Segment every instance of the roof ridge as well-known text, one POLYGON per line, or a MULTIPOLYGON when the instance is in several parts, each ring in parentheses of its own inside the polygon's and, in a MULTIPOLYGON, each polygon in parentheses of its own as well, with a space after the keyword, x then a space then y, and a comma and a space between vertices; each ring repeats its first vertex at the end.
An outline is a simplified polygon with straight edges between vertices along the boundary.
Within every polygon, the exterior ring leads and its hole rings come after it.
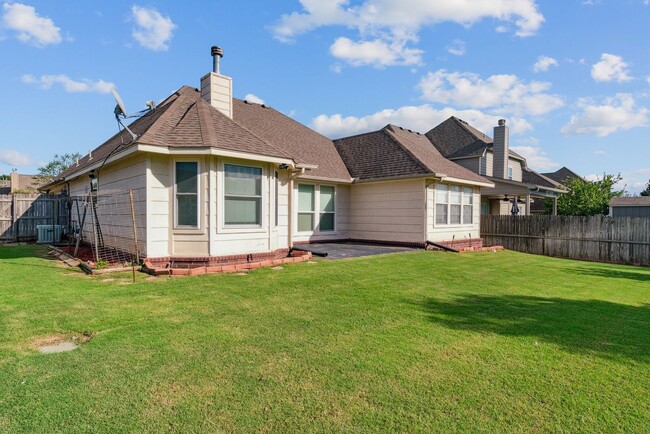
POLYGON ((385 128, 380 131, 388 136, 419 166, 426 171, 430 173, 434 173, 434 171, 430 168, 414 154, 405 146, 401 142, 392 129, 387 129, 387 127, 383 127, 385 128))

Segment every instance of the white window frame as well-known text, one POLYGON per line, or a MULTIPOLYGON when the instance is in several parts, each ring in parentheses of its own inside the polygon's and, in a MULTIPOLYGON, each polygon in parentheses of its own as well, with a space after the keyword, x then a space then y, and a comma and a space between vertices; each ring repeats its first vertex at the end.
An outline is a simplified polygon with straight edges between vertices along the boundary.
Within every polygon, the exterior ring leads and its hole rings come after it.
MULTIPOLYGON (((260 165, 236 162, 224 161, 221 164, 221 185, 220 204, 221 204, 219 213, 221 222, 221 227, 226 231, 241 232, 241 230, 261 231, 265 229, 265 183, 266 171, 264 166, 260 165), (261 189, 259 197, 260 201, 259 220, 260 218, 260 224, 227 224, 225 211, 226 205, 226 198, 230 196, 237 197, 236 195, 226 195, 226 166, 235 166, 261 169, 261 189)), ((249 197, 253 196, 245 196, 249 197)))
POLYGON ((175 160, 173 163, 173 180, 174 190, 173 194, 174 208, 174 229, 185 230, 201 230, 201 163, 197 160, 175 160), (179 215, 178 210, 178 195, 189 195, 192 193, 178 193, 176 180, 177 176, 177 169, 176 167, 177 163, 195 163, 197 166, 197 190, 196 194, 197 200, 197 222, 196 226, 184 225, 178 225, 178 219, 179 215))
POLYGON ((513 168, 514 167, 510 166, 508 168, 508 179, 511 180, 513 179, 513 168))
POLYGON ((296 207, 295 232, 301 234, 334 234, 337 230, 337 216, 336 212, 338 208, 338 190, 336 185, 328 184, 317 184, 306 182, 300 182, 296 184, 295 194, 297 206, 296 207), (299 191, 300 185, 308 185, 314 187, 314 205, 312 211, 300 211, 300 201, 299 191), (321 187, 330 187, 334 189, 334 211, 321 211, 321 187), (311 230, 300 230, 299 227, 298 218, 300 214, 311 214, 313 223, 311 230), (320 225, 320 218, 322 214, 333 214, 333 230, 321 230, 320 225))
POLYGON ((434 227, 469 227, 474 225, 474 208, 476 205, 476 201, 474 197, 474 188, 448 184, 436 184, 433 189, 433 195, 434 199, 433 204, 433 219, 434 227), (451 223, 451 209, 452 205, 459 205, 451 203, 451 187, 459 187, 461 196, 460 211, 460 219, 461 223, 451 223), (438 215, 437 208, 438 204, 443 204, 447 206, 446 211, 446 223, 438 223, 437 220, 438 215), (446 187, 446 202, 438 202, 437 195, 438 197, 438 186, 446 187), (464 221, 464 207, 471 206, 472 211, 471 216, 471 222, 468 223, 464 221), (465 196, 467 187, 471 189, 471 204, 465 205, 463 200, 465 196))

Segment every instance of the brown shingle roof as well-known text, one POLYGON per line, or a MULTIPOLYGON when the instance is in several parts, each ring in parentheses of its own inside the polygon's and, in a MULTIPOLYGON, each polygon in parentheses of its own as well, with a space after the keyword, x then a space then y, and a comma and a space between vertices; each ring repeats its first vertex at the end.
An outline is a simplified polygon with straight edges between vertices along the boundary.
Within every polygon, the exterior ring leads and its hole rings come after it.
POLYGON ((611 199, 609 203, 610 206, 650 206, 650 196, 640 196, 638 197, 616 197, 611 199))
POLYGON ((105 159, 115 153, 131 146, 135 143, 157 146, 181 148, 186 147, 209 147, 290 159, 291 155, 279 147, 264 140, 210 106, 207 102, 202 99, 198 91, 187 86, 183 86, 159 105, 155 110, 135 120, 129 127, 138 137, 134 143, 127 131, 120 132, 92 151, 92 161, 88 155, 79 161, 79 165, 74 165, 62 172, 58 178, 65 177, 105 159))
POLYGON ((541 174, 559 183, 563 183, 565 180, 570 179, 581 178, 580 176, 566 167, 563 167, 554 172, 544 173, 541 174))
POLYGON ((335 140, 335 144, 351 174, 356 178, 364 180, 386 178, 400 176, 414 176, 432 174, 436 173, 470 181, 483 182, 490 182, 479 175, 444 158, 431 144, 425 136, 393 125, 389 125, 378 131, 335 140))
MULTIPOLYGON (((332 141, 277 111, 265 106, 245 103, 240 100, 234 99, 234 119, 230 119, 201 98, 199 91, 184 85, 159 105, 156 109, 131 123, 128 127, 138 136, 135 143, 164 147, 185 148, 208 147, 282 158, 292 159, 296 162, 319 166, 306 174, 336 180, 349 181, 351 177, 335 148, 332 141)), ((80 160, 79 165, 74 165, 61 173, 58 178, 67 176, 84 169, 134 144, 129 133, 123 130, 92 151, 92 159, 86 156, 80 160)))
POLYGON ((237 99, 233 99, 234 120, 266 141, 273 144, 288 154, 298 163, 314 165, 319 167, 307 171, 306 175, 339 180, 349 181, 351 177, 341 157, 338 153, 332 141, 280 112, 265 105, 250 103, 237 99))
MULTIPOLYGON (((465 121, 456 117, 452 116, 426 133, 426 136, 440 152, 444 156, 450 159, 472 157, 480 157, 484 151, 493 147, 493 139, 487 135, 475 128, 465 121)), ((524 160, 524 157, 512 150, 509 150, 509 156, 524 160)))

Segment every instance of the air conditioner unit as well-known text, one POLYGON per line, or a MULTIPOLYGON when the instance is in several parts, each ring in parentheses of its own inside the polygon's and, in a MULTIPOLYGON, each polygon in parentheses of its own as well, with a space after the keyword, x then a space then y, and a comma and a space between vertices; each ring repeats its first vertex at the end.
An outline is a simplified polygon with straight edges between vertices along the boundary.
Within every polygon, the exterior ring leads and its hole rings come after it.
POLYGON ((53 243, 60 242, 62 237, 63 229, 63 225, 37 225, 37 243, 42 244, 53 243))

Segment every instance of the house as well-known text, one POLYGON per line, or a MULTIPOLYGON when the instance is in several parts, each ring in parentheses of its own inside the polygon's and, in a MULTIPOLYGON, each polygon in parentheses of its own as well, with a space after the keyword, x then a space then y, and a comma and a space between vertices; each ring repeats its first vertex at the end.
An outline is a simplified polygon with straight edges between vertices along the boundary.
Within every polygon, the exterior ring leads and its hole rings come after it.
POLYGON ((528 168, 525 158, 509 148, 509 129, 506 125, 506 121, 502 119, 494 129, 494 139, 481 132, 463 120, 453 116, 426 133, 426 136, 444 157, 484 177, 495 184, 495 187, 481 189, 481 214, 510 215, 516 203, 520 215, 529 215, 533 201, 542 202, 547 198, 553 198, 553 214, 557 214, 557 197, 565 191, 560 183, 528 168))
MULTIPOLYGON (((267 259, 283 255, 296 244, 320 241, 357 240, 425 246, 427 240, 441 242, 478 237, 480 188, 493 187, 493 183, 446 159, 421 135, 390 126, 378 133, 385 141, 369 140, 363 148, 357 146, 354 138, 334 142, 268 106, 232 98, 232 78, 220 74, 218 61, 222 52, 213 46, 214 70, 201 79, 201 90, 183 86, 150 111, 64 171, 44 189, 54 193, 65 191, 71 196, 85 196, 95 188, 101 194, 132 189, 136 198, 135 211, 145 226, 140 248, 141 254, 150 258, 190 258, 211 262, 218 258, 267 259)), ((109 225, 127 225, 117 219, 109 225)))
MULTIPOLYGON (((541 175, 551 180, 556 182, 562 188, 566 188, 567 182, 573 179, 584 179, 573 171, 565 167, 563 167, 554 172, 541 173, 541 175)), ((537 200, 532 203, 531 208, 531 214, 547 214, 546 206, 544 201, 537 200)))
POLYGON ((480 189, 494 185, 477 174, 444 158, 430 143, 424 135, 389 124, 381 130, 335 140, 335 145, 355 181, 351 193, 350 204, 351 238, 387 241, 399 240, 418 244, 425 240, 446 242, 458 240, 480 244, 480 189))
POLYGON ((643 217, 650 218, 650 196, 640 196, 638 197, 615 197, 610 200, 609 205, 609 216, 614 217, 643 217))
POLYGON ((10 175, 10 179, 6 180, 0 180, 0 195, 4 195, 16 193, 36 193, 38 188, 44 183, 34 175, 23 175, 14 171, 10 175))

